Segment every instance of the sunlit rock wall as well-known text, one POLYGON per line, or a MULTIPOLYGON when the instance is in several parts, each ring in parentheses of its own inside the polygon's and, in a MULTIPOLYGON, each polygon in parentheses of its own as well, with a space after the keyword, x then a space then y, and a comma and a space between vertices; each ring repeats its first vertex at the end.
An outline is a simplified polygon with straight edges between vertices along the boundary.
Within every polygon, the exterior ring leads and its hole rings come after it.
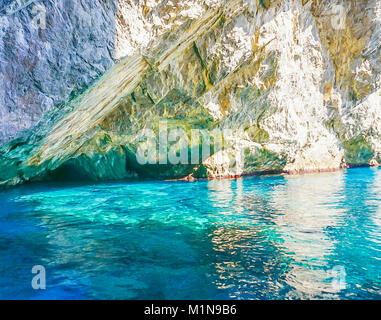
MULTIPOLYGON (((45 119, 29 133, 2 148, 4 160, 0 178, 5 185, 79 172, 86 177, 97 180, 118 179, 144 174, 160 178, 192 176, 230 176, 272 171, 289 172, 335 169, 351 164, 375 164, 381 161, 380 59, 381 5, 377 0, 349 1, 290 0, 188 1, 121 1, 92 1, 94 10, 106 11, 113 24, 105 29, 95 25, 104 19, 99 17, 89 30, 97 29, 95 41, 82 40, 88 51, 104 46, 107 52, 102 68, 115 64, 108 72, 81 94, 69 99, 70 90, 64 90, 51 103, 51 108, 59 101, 68 101, 59 111, 45 115, 45 119), (191 128, 210 130, 217 129, 232 130, 227 148, 220 150, 215 147, 211 156, 198 165, 158 165, 138 166, 135 157, 140 130, 149 128, 157 132, 160 121, 166 121, 170 127, 181 127, 189 137, 191 128), (101 37, 109 39, 102 43, 101 37)), ((69 70, 61 77, 51 76, 54 87, 46 76, 46 87, 63 88, 66 78, 78 69, 73 59, 68 59, 69 70)), ((98 75, 90 73, 92 62, 82 61, 80 74, 87 79, 82 84, 74 79, 72 85, 82 88, 90 85, 98 75)), ((2 92, 18 98, 20 94, 2 87, 2 92)), ((80 53, 68 45, 66 50, 74 56, 80 53)), ((29 108, 27 102, 15 110, 29 108)), ((19 73, 27 78, 28 73, 23 70, 19 73)), ((45 96, 53 95, 51 88, 45 96)), ((95 59, 90 53, 88 60, 95 59)), ((46 28, 47 37, 52 36, 46 28)), ((18 85, 21 81, 11 80, 18 85)), ((38 93, 41 86, 35 86, 38 93)))

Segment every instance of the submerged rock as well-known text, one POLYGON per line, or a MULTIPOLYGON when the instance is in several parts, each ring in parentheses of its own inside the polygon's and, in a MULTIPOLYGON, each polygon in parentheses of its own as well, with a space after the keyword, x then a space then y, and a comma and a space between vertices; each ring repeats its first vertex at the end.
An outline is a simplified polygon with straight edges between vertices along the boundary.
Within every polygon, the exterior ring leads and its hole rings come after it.
MULTIPOLYGON (((23 115, 13 122, 14 132, 19 131, 18 138, 2 146, 0 152, 0 184, 11 185, 27 181, 62 178, 104 180, 144 177, 165 178, 234 176, 262 172, 294 172, 336 169, 346 165, 371 164, 381 162, 381 81, 380 70, 381 4, 375 0, 352 2, 308 0, 298 1, 193 0, 189 1, 96 1, 90 6, 100 20, 84 29, 98 36, 87 40, 76 16, 83 13, 63 14, 65 6, 53 8, 70 27, 78 26, 82 46, 89 50, 88 58, 79 64, 80 72, 86 79, 81 83, 72 77, 73 72, 78 72, 77 58, 81 50, 72 42, 59 47, 54 21, 44 31, 50 52, 42 50, 36 66, 29 69, 16 68, 6 74, 17 90, 6 90, 4 107, 20 98, 20 78, 33 76, 28 84, 31 91, 49 98, 51 105, 38 111, 33 106, 26 117, 42 114, 43 118, 30 129, 22 132, 23 115), (143 164, 137 160, 144 131, 153 133, 149 152, 155 161, 143 164), (224 133, 223 139, 211 139, 210 154, 201 152, 203 139, 193 137, 195 131, 224 133), (102 63, 98 73, 88 72, 96 63, 91 51, 100 47, 111 53, 102 63), (160 135, 169 133, 176 128, 181 134, 175 135, 170 143, 161 144, 160 135), (67 58, 65 71, 58 62, 61 50, 67 58), (190 157, 197 149, 202 156, 198 162, 191 162, 190 157), (168 162, 167 155, 177 159, 185 154, 186 161, 168 162), (114 30, 102 29, 108 20, 113 20, 114 30), (186 150, 181 149, 177 138, 186 140, 186 150), (73 85, 84 92, 78 94, 67 89, 73 85), (101 37, 114 40, 112 45, 101 41, 101 37), (43 85, 35 79, 44 74, 43 85)), ((17 20, 22 27, 28 7, 11 16, 1 16, 0 27, 17 20)), ((88 1, 78 0, 76 5, 86 7, 88 1)), ((19 66, 15 56, 6 62, 19 66)), ((24 98, 22 108, 32 107, 24 98)), ((8 41, 3 39, 1 48, 5 50, 8 41)), ((16 49, 6 48, 15 55, 16 49)), ((16 107, 16 113, 20 114, 20 107, 16 107)))

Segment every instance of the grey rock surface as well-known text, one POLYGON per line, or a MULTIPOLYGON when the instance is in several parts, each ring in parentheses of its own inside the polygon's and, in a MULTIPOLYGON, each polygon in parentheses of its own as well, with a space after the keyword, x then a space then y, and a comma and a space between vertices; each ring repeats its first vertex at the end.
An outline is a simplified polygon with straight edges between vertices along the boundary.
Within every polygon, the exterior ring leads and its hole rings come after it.
MULTIPOLYGON (((35 1, 21 10, 11 14, 1 13, 0 18, 0 144, 10 141, 22 131, 29 128, 38 122, 46 111, 63 103, 84 89, 114 64, 115 28, 115 18, 118 0, 46 0, 44 1, 35 1), (42 27, 38 17, 45 17, 47 21, 42 27)), ((1 8, 6 7, 7 2, 3 1, 1 8)))

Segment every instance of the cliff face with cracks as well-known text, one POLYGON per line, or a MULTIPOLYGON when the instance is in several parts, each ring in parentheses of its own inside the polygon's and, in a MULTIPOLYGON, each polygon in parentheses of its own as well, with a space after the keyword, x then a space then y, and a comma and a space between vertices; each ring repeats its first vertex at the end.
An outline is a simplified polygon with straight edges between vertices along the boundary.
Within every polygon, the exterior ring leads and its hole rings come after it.
POLYGON ((190 174, 196 177, 219 177, 269 171, 290 172, 335 169, 348 164, 365 164, 381 162, 381 66, 380 43, 381 3, 375 0, 351 1, 294 0, 210 1, 99 1, 76 0, 76 6, 83 8, 91 7, 91 14, 73 10, 65 14, 67 2, 45 1, 52 6, 51 14, 62 19, 60 26, 53 17, 43 31, 27 31, 28 7, 11 16, 1 16, 2 33, 9 25, 17 36, 3 35, 1 46, 2 51, 0 68, 6 76, 1 87, 3 132, 8 132, 6 136, 19 136, 1 147, 0 184, 12 185, 27 181, 63 178, 105 180, 144 176, 163 178, 180 178, 190 174), (182 128, 190 140, 192 129, 230 129, 223 150, 216 144, 212 146, 212 155, 199 164, 154 164, 140 165, 135 159, 142 129, 152 129, 156 134, 164 121, 168 128, 182 128), (37 56, 35 65, 24 66, 17 54, 28 51, 27 63, 37 56), (12 47, 10 39, 18 39, 22 29, 24 40, 12 47))

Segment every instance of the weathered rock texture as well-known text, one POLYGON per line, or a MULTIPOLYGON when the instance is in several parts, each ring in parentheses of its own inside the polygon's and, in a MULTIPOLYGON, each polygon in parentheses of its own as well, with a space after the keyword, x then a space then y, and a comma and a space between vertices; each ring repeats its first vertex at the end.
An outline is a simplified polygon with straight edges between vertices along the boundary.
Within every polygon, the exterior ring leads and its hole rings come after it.
POLYGON ((117 179, 145 175, 162 178, 193 176, 227 176, 267 171, 292 172, 334 169, 350 164, 365 164, 381 162, 381 53, 381 3, 375 0, 349 1, 298 0, 166 1, 117 1, 43 1, 47 8, 47 29, 38 31, 28 24, 31 14, 29 7, 0 19, 1 99, 1 126, 4 133, 3 142, 19 133, 19 138, 1 147, 0 182, 9 185, 27 181, 64 177, 68 178, 117 179), (142 128, 158 131, 160 121, 166 121, 169 128, 180 127, 190 136, 190 129, 232 129, 223 150, 216 144, 212 147, 214 154, 198 165, 139 165, 135 156, 142 128), (20 132, 38 121, 44 115, 43 119, 30 130, 20 132))

